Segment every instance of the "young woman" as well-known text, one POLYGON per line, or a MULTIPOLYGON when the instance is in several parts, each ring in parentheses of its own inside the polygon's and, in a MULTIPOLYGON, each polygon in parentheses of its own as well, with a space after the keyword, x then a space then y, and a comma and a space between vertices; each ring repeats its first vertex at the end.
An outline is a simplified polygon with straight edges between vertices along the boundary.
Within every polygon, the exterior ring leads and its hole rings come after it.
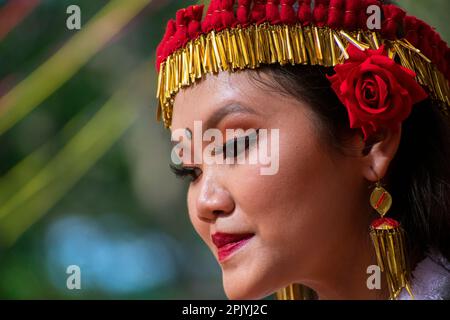
POLYGON ((450 294, 450 119, 448 115, 449 95, 449 49, 432 28, 396 7, 376 0, 350 1, 236 1, 212 0, 203 19, 201 6, 191 6, 177 12, 177 19, 169 21, 166 33, 157 50, 159 114, 181 148, 175 150, 182 162, 171 167, 176 174, 191 178, 187 199, 189 214, 193 227, 216 257, 222 269, 224 290, 230 299, 258 299, 277 292, 280 299, 302 298, 296 283, 313 290, 312 297, 322 299, 449 299, 450 294), (270 174, 261 174, 268 163, 263 161, 237 163, 236 159, 260 159, 266 152, 276 164, 270 174), (372 22, 376 29, 367 30, 372 22))

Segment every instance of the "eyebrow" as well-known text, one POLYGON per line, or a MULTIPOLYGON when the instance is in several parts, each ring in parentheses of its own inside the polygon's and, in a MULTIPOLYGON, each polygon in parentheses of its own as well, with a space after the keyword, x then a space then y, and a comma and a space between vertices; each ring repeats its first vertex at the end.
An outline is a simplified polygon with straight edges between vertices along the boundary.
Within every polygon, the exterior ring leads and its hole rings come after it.
POLYGON ((236 103, 232 103, 224 106, 219 109, 212 114, 205 123, 205 129, 214 128, 218 126, 218 125, 223 119, 231 114, 237 113, 258 115, 259 113, 254 110, 254 109, 247 107, 241 105, 236 103))

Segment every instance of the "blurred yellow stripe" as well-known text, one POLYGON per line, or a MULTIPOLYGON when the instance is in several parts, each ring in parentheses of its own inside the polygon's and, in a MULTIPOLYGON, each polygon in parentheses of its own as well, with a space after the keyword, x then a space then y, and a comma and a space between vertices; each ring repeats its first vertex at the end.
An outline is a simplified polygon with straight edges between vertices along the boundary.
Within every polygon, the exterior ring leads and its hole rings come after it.
POLYGON ((69 79, 95 54, 152 0, 112 0, 103 8, 57 52, 3 97, 0 98, 0 135, 6 131, 19 121, 54 92, 69 79))
POLYGON ((26 184, 0 207, 0 244, 10 246, 16 239, 60 200, 70 189, 121 136, 133 123, 139 115, 139 107, 146 102, 149 83, 150 73, 153 62, 146 62, 134 71, 124 86, 111 97, 89 121, 34 177, 30 178, 26 184))

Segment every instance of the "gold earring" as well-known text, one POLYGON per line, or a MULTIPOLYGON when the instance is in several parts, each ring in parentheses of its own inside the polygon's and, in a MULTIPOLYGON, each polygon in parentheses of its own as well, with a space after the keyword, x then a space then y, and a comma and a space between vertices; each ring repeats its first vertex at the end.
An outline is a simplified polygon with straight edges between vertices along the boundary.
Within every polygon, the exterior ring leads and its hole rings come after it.
POLYGON ((396 299, 404 287, 413 299, 414 298, 410 288, 409 281, 410 272, 405 253, 405 236, 404 231, 401 227, 399 222, 391 218, 383 217, 390 208, 392 204, 392 197, 381 185, 379 180, 376 185, 370 196, 370 205, 379 213, 381 217, 373 221, 370 226, 370 235, 375 248, 378 266, 380 267, 381 271, 385 273, 390 294, 390 299, 396 299))

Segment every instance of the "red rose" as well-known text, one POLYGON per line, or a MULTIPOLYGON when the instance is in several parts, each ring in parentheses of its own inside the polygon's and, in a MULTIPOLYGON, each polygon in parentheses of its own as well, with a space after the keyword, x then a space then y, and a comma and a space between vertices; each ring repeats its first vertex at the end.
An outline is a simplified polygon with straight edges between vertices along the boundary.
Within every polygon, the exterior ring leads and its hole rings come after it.
POLYGON ((348 111, 351 128, 361 128, 364 135, 364 140, 373 133, 378 132, 380 128, 394 128, 408 117, 414 104, 423 100, 427 97, 427 93, 416 81, 414 72, 396 63, 386 55, 383 46, 376 50, 367 50, 363 51, 350 44, 347 50, 350 58, 343 63, 335 66, 335 75, 328 77, 335 92, 348 111))

